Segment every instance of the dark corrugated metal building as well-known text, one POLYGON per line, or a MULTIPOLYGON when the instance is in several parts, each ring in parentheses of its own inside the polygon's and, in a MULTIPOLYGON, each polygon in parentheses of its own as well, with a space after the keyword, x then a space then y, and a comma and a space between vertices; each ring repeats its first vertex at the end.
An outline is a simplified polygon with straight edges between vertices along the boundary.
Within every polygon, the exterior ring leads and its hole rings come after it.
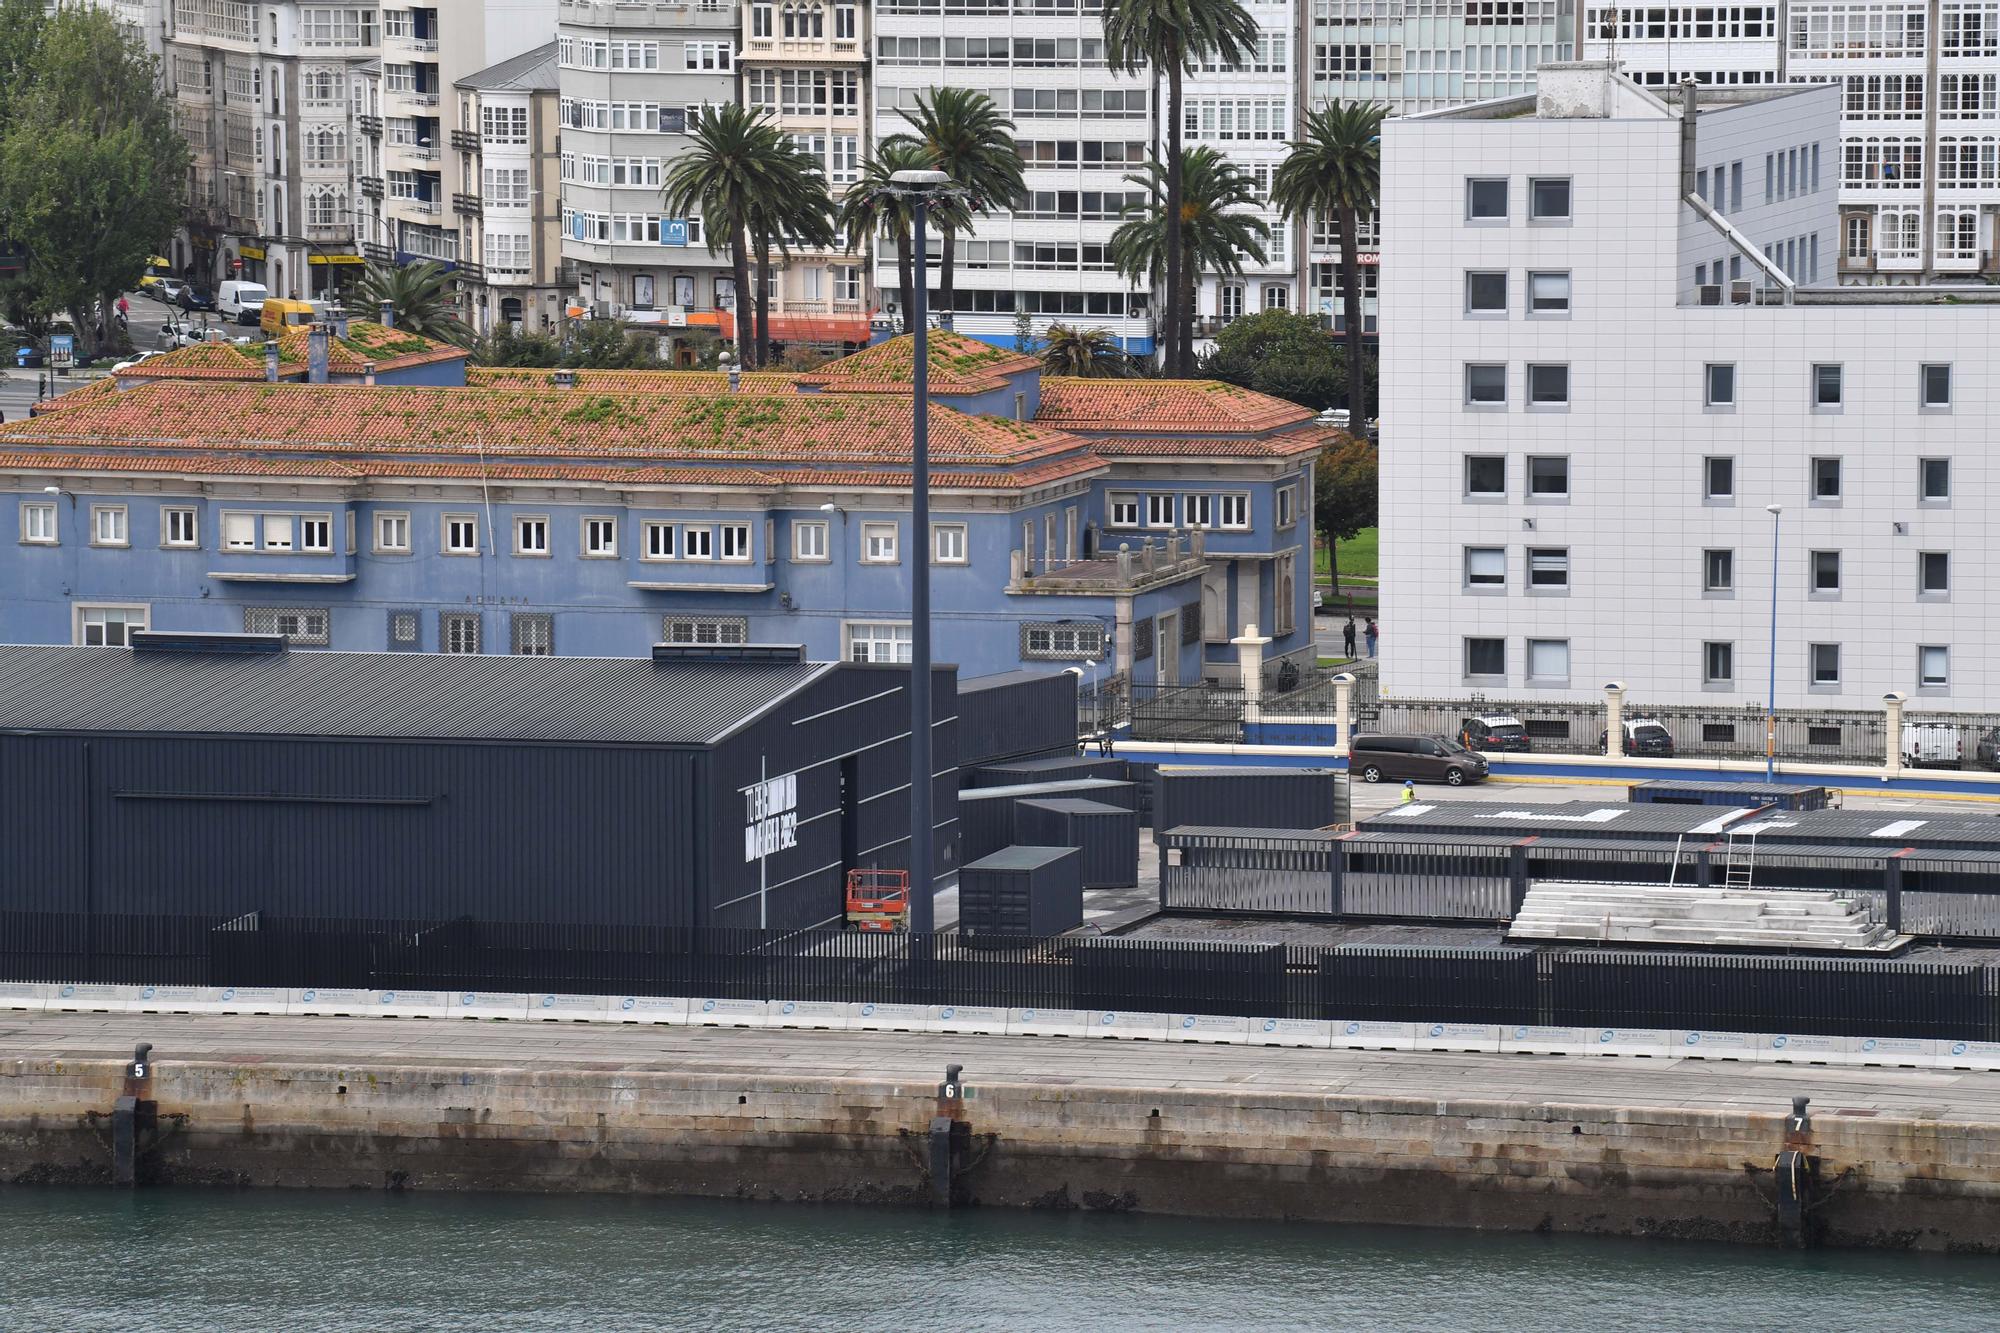
MULTIPOLYGON (((659 660, 214 650, 0 646, 0 831, 12 863, 0 893, 0 911, 505 921, 622 925, 799 927, 839 917, 845 869, 908 863, 908 667, 803 662, 796 651, 660 655, 659 660)), ((942 666, 933 679, 938 870, 955 866, 955 672, 942 666)))

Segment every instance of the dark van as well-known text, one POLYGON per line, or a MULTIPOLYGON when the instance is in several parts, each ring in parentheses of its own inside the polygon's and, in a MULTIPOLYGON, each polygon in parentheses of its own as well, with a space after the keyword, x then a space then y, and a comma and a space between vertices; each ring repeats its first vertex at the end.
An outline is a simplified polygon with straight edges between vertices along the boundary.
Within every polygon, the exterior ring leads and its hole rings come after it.
POLYGON ((1488 775, 1487 760, 1454 740, 1423 736, 1358 735, 1350 746, 1349 769, 1351 776, 1370 783, 1391 780, 1441 781, 1454 786, 1484 780, 1488 775))

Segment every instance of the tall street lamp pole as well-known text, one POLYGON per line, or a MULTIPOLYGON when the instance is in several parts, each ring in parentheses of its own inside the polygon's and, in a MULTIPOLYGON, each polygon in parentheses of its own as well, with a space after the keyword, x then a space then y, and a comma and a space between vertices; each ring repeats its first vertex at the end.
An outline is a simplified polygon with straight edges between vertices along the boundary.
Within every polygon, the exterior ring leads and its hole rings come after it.
POLYGON ((1767 684, 1767 745, 1766 784, 1774 781, 1775 748, 1775 676, 1777 641, 1779 531, 1782 506, 1774 503, 1765 507, 1773 519, 1773 554, 1771 580, 1769 659, 1769 672, 1767 684))

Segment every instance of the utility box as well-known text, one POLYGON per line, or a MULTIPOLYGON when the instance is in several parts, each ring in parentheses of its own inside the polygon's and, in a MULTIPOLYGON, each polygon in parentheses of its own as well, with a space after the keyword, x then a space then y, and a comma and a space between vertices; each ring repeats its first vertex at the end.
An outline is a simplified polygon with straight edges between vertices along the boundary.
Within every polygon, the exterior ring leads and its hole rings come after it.
POLYGON ((962 863, 977 860, 1016 841, 1014 831, 1014 807, 1020 800, 1065 797, 1092 800, 1129 809, 1134 807, 1133 784, 1094 778, 1078 779, 995 787, 969 788, 961 791, 958 804, 959 849, 962 863))
POLYGON ((1807 811, 1828 809, 1831 803, 1826 786, 1782 784, 1657 780, 1635 784, 1629 790, 1630 803, 1662 804, 1717 805, 1758 808, 1767 806, 1789 811, 1807 811))
POLYGON ((1074 847, 1009 846, 962 867, 959 876, 960 933, 970 941, 983 937, 1050 937, 1079 927, 1083 919, 1082 852, 1074 847))
POLYGON ((1158 769, 1154 791, 1153 826, 1156 844, 1165 831, 1187 826, 1316 830, 1350 821, 1345 775, 1336 770, 1313 768, 1233 767, 1178 768, 1163 766, 1158 769))
POLYGON ((1082 883, 1085 888, 1133 887, 1138 883, 1138 814, 1113 805, 1081 798, 1057 797, 1014 802, 1014 840, 1017 845, 1077 848, 1082 854, 1082 883))

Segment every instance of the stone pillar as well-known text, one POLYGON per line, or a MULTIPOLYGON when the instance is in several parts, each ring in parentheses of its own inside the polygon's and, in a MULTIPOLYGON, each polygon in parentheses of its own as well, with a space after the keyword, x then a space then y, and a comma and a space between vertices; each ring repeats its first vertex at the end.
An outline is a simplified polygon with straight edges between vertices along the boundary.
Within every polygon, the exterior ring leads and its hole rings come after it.
POLYGON ((1236 620, 1242 634, 1254 634, 1261 598, 1261 578, 1262 562, 1249 560, 1238 560, 1237 564, 1236 592, 1236 620))
POLYGON ((1334 751, 1335 755, 1346 755, 1350 751, 1353 737, 1352 728, 1352 689, 1357 680, 1355 674, 1342 672, 1333 678, 1335 689, 1335 715, 1337 731, 1334 751))
POLYGON ((1612 682, 1604 687, 1606 699, 1606 728, 1605 753, 1609 756, 1617 755, 1622 756, 1624 752, 1622 724, 1623 700, 1626 688, 1621 682, 1612 682))
MULTIPOLYGON (((1132 677, 1134 662, 1134 615, 1133 598, 1129 594, 1116 597, 1114 604, 1114 670, 1129 682, 1132 677)), ((1121 564, 1129 558, 1129 553, 1121 546, 1121 564)))
POLYGON ((1886 776, 1890 778, 1899 777, 1902 766, 1901 745, 1901 735, 1904 707, 1907 696, 1899 692, 1892 691, 1883 696, 1885 715, 1885 748, 1886 776))
POLYGON ((1258 634, 1257 626, 1253 623, 1245 626, 1244 633, 1231 641, 1238 651, 1241 682, 1245 693, 1244 721, 1247 726, 1261 721, 1261 692, 1264 649, 1273 639, 1258 634))

